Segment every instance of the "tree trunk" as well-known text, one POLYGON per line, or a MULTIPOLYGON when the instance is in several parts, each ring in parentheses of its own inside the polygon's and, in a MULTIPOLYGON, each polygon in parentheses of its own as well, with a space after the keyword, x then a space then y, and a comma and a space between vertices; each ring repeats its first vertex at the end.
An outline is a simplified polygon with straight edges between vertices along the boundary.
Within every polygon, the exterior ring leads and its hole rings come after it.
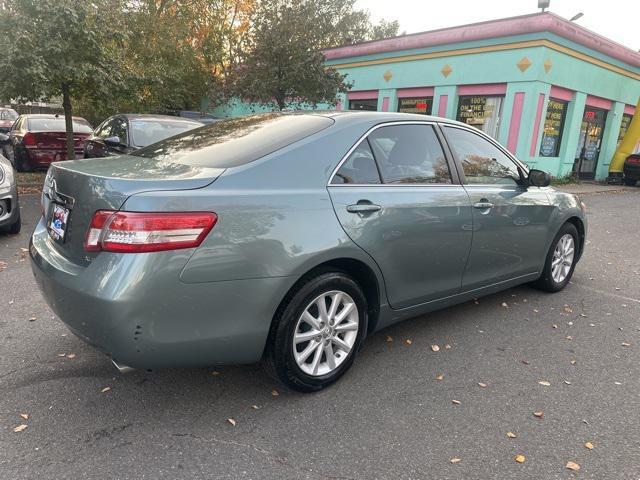
POLYGON ((63 99, 63 107, 65 119, 66 140, 67 158, 69 160, 75 159, 74 139, 71 101, 70 96, 70 85, 66 83, 62 85, 63 99))

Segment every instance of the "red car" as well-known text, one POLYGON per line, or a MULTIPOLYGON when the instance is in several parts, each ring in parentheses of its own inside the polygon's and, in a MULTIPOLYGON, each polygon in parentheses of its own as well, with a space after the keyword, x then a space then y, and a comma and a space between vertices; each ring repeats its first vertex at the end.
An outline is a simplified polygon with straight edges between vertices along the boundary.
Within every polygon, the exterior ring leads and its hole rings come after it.
POLYGON ((18 117, 18 113, 14 110, 10 108, 0 108, 0 133, 7 133, 11 128, 14 122, 18 117))
MULTIPOLYGON (((31 171, 35 169, 48 168, 51 162, 67 160, 66 145, 65 120, 63 116, 55 114, 28 114, 19 116, 13 125, 9 133, 10 141, 10 153, 12 153, 12 160, 18 171, 31 171)), ((73 117, 74 145, 76 158, 83 158, 84 140, 92 134, 92 127, 85 119, 78 117, 73 117)))

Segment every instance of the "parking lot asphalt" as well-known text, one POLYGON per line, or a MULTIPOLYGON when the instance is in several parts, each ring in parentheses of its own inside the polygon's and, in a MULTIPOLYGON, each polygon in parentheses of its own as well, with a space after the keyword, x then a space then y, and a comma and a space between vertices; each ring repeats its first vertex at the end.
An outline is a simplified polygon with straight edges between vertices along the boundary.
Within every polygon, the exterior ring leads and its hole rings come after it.
POLYGON ((49 310, 36 287, 24 249, 39 212, 37 195, 22 196, 23 233, 16 236, 0 235, 0 479, 206 479, 379 479, 640 479, 640 194, 639 190, 585 196, 590 229, 586 254, 578 265, 571 284, 560 294, 545 294, 524 286, 405 322, 369 336, 353 367, 340 382, 323 392, 308 395, 287 391, 265 376, 258 365, 117 374, 107 358, 73 336, 49 310), (568 461, 579 465, 579 471, 566 468, 568 461))

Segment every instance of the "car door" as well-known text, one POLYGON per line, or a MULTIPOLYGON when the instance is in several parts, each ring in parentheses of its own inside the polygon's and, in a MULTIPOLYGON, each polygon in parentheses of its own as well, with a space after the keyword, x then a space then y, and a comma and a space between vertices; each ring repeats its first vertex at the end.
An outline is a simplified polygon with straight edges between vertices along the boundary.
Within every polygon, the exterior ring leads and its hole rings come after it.
POLYGON ((16 163, 16 157, 24 154, 24 148, 22 144, 22 140, 24 136, 26 129, 26 117, 22 116, 19 116, 12 126, 9 133, 10 153, 12 158, 10 158, 15 167, 16 163))
POLYGON ((378 125, 351 150, 335 172, 328 188, 339 221, 350 238, 373 258, 383 273, 389 303, 396 310, 455 294, 460 291, 462 275, 471 246, 471 209, 468 195, 459 183, 457 174, 444 153, 441 135, 436 125, 428 123, 399 123, 378 125))
POLYGON ((463 290, 470 290, 539 272, 543 265, 546 252, 549 222, 553 209, 544 188, 523 185, 517 163, 496 143, 487 136, 468 128, 448 125, 443 125, 442 130, 458 164, 464 186, 470 198, 473 209, 473 238, 471 251, 463 278, 463 290))
POLYGON ((114 122, 114 118, 112 117, 107 119, 95 129, 94 134, 85 141, 85 156, 95 158, 108 156, 109 153, 104 142, 104 138, 110 137, 114 122))
POLYGON ((114 119, 111 135, 113 137, 118 137, 120 143, 116 145, 111 144, 107 145, 108 152, 113 155, 118 155, 130 152, 129 143, 129 123, 125 116, 119 116, 114 119))

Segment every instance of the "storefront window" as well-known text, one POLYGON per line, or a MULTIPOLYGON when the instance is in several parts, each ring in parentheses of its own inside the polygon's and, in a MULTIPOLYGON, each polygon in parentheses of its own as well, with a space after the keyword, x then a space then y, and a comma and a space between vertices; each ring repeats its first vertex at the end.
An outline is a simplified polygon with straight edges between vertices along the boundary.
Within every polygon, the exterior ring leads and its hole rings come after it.
POLYGON ((560 148, 563 130, 566 114, 568 102, 550 98, 547 107, 547 111, 544 126, 543 134, 539 154, 543 157, 558 157, 560 148))
POLYGON ((498 138, 499 126, 503 97, 501 96, 463 96, 459 98, 457 120, 477 128, 494 138, 498 138))
POLYGON ((617 146, 620 146, 619 145, 623 139, 628 129, 630 124, 633 117, 631 114, 623 114, 622 119, 622 121, 617 142, 617 146))
POLYGON ((349 100, 349 110, 377 111, 378 99, 362 99, 360 100, 349 100))
POLYGON ((430 115, 432 111, 433 97, 421 97, 419 98, 400 98, 398 101, 398 112, 430 115))

